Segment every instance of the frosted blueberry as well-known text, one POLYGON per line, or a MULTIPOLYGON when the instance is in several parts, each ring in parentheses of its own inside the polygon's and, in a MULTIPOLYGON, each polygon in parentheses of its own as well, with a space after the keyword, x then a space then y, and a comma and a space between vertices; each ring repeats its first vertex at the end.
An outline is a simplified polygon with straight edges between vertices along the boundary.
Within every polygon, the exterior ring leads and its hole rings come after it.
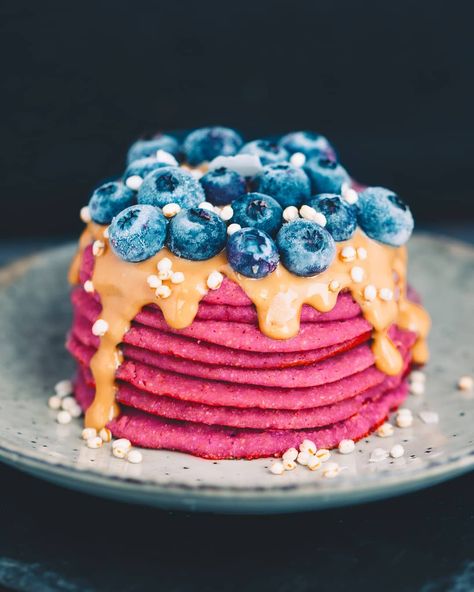
POLYGON ((289 157, 289 155, 287 151, 276 143, 270 140, 266 140, 260 139, 261 140, 256 140, 246 143, 239 151, 240 154, 251 154, 259 157, 262 164, 264 165, 272 163, 287 161, 289 157))
POLYGON ((109 182, 97 188, 93 193, 89 202, 89 210, 92 220, 99 224, 107 224, 111 222, 112 218, 124 209, 132 205, 135 200, 133 192, 120 182, 109 182))
POLYGON ((271 196, 276 199, 283 208, 290 206, 294 206, 298 207, 307 201, 311 194, 311 188, 309 179, 304 170, 284 162, 266 165, 261 174, 254 179, 254 186, 257 191, 271 196))
POLYGON ((263 231, 272 236, 276 234, 282 224, 283 216, 283 210, 279 203, 271 196, 260 193, 249 193, 241 196, 232 203, 233 214, 232 223, 239 224, 242 228, 249 227, 253 227, 263 231))
POLYGON ((325 155, 335 159, 335 153, 334 149, 325 136, 309 131, 295 131, 287 134, 280 138, 279 145, 285 149, 288 153, 293 154, 298 152, 302 153, 308 158, 320 155, 325 155))
POLYGON ((407 204, 397 195, 388 189, 380 187, 369 187, 360 193, 357 208, 357 216, 359 225, 370 238, 395 247, 405 244, 411 235, 414 227, 414 222, 412 214, 407 204))
POLYGON ((346 170, 335 160, 325 157, 314 157, 307 161, 304 168, 311 182, 312 190, 312 194, 327 193, 332 193, 341 194, 342 183, 348 183, 350 178, 346 170))
POLYGON ((200 182, 204 190, 207 200, 212 203, 218 205, 224 205, 229 204, 240 196, 245 193, 246 189, 245 179, 238 173, 224 167, 220 167, 206 173, 200 180, 200 182))
POLYGON ((208 259, 216 255, 224 248, 227 235, 225 224, 218 215, 213 212, 202 208, 194 207, 189 209, 183 210, 170 220, 169 227, 167 245, 171 252, 180 257, 187 259, 198 261, 208 259))
POLYGON ((194 166, 198 165, 204 162, 209 162, 218 156, 231 156, 236 154, 242 145, 243 141, 240 135, 234 130, 226 127, 215 126, 200 128, 195 130, 186 137, 183 144, 183 149, 187 162, 194 166))
POLYGON ((278 251, 274 242, 268 234, 256 228, 245 228, 232 234, 228 240, 227 245, 227 254, 229 263, 233 269, 244 276, 256 279, 262 278, 276 269, 279 259, 278 251))
POLYGON ((126 182, 129 177, 133 176, 137 176, 143 179, 151 172, 154 170, 165 167, 170 165, 159 161, 153 157, 149 157, 145 158, 139 159, 129 164, 124 174, 124 182, 126 182))
POLYGON ((163 247, 166 235, 166 219, 158 208, 148 205, 134 205, 124 210, 113 219, 109 229, 109 241, 112 249, 120 258, 130 262, 138 262, 149 258, 155 254, 163 247))
POLYGON ((326 229, 332 236, 335 241, 344 241, 350 239, 354 232, 357 226, 357 217, 355 208, 351 206, 338 195, 325 193, 314 196, 308 203, 312 208, 321 213, 326 217, 326 229))
POLYGON ((299 219, 283 225, 278 234, 276 240, 283 265, 294 274, 300 276, 313 276, 326 270, 334 259, 336 251, 334 240, 327 230, 315 222, 309 220, 299 219))
POLYGON ((150 139, 141 139, 136 141, 130 148, 127 155, 127 164, 131 164, 133 161, 144 158, 155 157, 158 150, 163 150, 175 156, 179 155, 179 145, 177 140, 172 136, 165 134, 158 134, 150 139))
POLYGON ((191 173, 181 168, 166 166, 155 170, 147 175, 139 189, 137 196, 138 203, 154 205, 160 208, 169 203, 175 203, 184 208, 196 206, 206 200, 204 191, 198 180, 193 177, 191 173))

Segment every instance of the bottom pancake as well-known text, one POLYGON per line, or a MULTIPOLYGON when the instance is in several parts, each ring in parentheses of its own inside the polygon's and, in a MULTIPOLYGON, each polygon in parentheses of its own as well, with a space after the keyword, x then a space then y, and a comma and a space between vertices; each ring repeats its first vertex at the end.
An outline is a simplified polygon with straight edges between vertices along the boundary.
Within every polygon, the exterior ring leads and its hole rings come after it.
POLYGON ((376 400, 365 403, 359 412, 345 420, 322 428, 303 430, 259 430, 241 429, 218 426, 211 426, 200 423, 168 420, 128 408, 123 408, 121 415, 107 424, 115 438, 128 438, 135 445, 147 448, 173 450, 188 453, 210 459, 249 459, 280 455, 290 447, 298 447, 304 439, 312 439, 319 448, 334 448, 343 439, 357 440, 367 435, 384 421, 391 409, 398 407, 406 397, 408 388, 405 382, 389 391, 376 400))

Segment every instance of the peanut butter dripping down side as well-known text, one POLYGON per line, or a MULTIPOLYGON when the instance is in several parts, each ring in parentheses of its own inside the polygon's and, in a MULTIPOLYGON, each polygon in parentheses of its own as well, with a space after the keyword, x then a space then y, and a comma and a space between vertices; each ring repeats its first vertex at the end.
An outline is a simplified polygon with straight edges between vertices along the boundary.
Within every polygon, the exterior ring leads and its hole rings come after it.
POLYGON ((138 263, 125 262, 114 254, 103 235, 105 227, 90 223, 81 237, 79 252, 71 265, 70 280, 77 284, 81 251, 93 240, 102 240, 106 245, 104 253, 96 258, 92 282, 102 304, 101 318, 107 322, 109 329, 101 339, 99 348, 91 361, 91 369, 96 385, 95 400, 86 413, 86 426, 100 428, 119 412, 115 400, 115 372, 121 360, 118 348, 134 317, 145 305, 154 304, 159 306, 167 323, 173 328, 181 329, 190 325, 197 314, 199 303, 208 291, 206 282, 210 273, 217 270, 239 285, 255 305, 261 332, 274 339, 289 339, 299 332, 301 307, 306 303, 321 312, 327 312, 335 306, 340 290, 349 290, 362 309, 363 315, 373 327, 373 351, 377 368, 389 375, 397 374, 402 370, 403 362, 402 357, 388 336, 388 329, 393 323, 417 333, 419 337, 412 352, 415 363, 424 363, 427 359, 426 337, 430 323, 427 313, 419 306, 406 299, 406 249, 384 246, 370 239, 358 230, 349 241, 337 243, 337 256, 328 270, 314 277, 301 278, 292 274, 281 265, 270 275, 260 280, 249 279, 235 272, 229 265, 224 252, 206 261, 189 261, 175 256, 165 248, 148 260, 138 263), (155 291, 148 286, 147 277, 157 272, 157 263, 166 256, 172 261, 174 271, 183 271, 185 282, 175 285, 167 281, 172 293, 166 300, 155 296, 155 291), (377 289, 388 288, 394 293, 394 298, 386 303, 377 296, 372 302, 364 299, 364 288, 370 284, 377 289), (348 245, 366 250, 367 258, 343 261, 340 256, 342 249, 348 245), (363 281, 358 283, 351 278, 351 269, 355 266, 363 268, 363 281))

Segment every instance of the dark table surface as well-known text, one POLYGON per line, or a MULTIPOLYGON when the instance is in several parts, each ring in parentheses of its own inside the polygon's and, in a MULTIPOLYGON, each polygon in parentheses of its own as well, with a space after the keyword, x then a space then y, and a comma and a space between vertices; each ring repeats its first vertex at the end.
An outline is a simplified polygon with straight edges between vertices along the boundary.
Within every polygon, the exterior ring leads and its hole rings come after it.
MULTIPOLYGON (((437 592, 447 590, 470 592, 474 589, 474 477, 472 473, 424 491, 375 503, 310 513, 277 516, 245 517, 174 513, 116 503, 73 492, 46 483, 0 465, 1 508, 0 529, 0 590, 42 591, 95 591, 134 592, 138 591, 203 592, 295 592, 357 590, 437 592)), ((57 243, 53 240, 0 242, 0 266, 17 257, 57 243)), ((443 233, 474 242, 474 226, 442 228, 443 233)))

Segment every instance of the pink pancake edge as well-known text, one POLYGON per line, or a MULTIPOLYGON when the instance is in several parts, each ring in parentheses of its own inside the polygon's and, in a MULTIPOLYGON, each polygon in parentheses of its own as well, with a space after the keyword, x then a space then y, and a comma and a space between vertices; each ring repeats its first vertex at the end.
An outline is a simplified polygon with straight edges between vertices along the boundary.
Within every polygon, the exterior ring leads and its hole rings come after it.
MULTIPOLYGON (((117 371, 116 378, 150 394, 162 395, 181 400, 215 406, 227 406, 243 408, 282 409, 297 410, 331 404, 356 395, 382 382, 387 376, 372 366, 364 371, 353 374, 341 380, 315 387, 305 388, 271 388, 259 386, 235 384, 221 381, 205 380, 169 372, 141 363, 125 359, 117 371)), ((86 370, 86 379, 90 387, 94 385, 92 375, 89 369, 89 362, 95 349, 82 345, 74 336, 70 335, 67 342, 67 346, 72 355, 86 370)), ((407 350, 400 344, 400 350, 404 356, 407 350)))
POLYGON ((406 397, 409 388, 403 383, 396 388, 389 391, 376 400, 365 403, 358 412, 347 419, 326 427, 306 430, 254 430, 212 426, 196 423, 168 420, 126 408, 119 417, 107 425, 115 437, 129 439, 134 445, 146 448, 174 450, 191 454, 210 459, 250 459, 274 456, 279 456, 290 447, 297 447, 305 439, 312 439, 318 448, 335 448, 342 439, 358 440, 366 436, 384 421, 391 409, 398 407, 406 397))
MULTIPOLYGON (((219 425, 242 428, 263 429, 304 429, 320 427, 340 421, 356 413, 365 402, 378 398, 385 392, 398 386, 402 380, 402 375, 387 377, 383 382, 356 395, 335 403, 323 406, 298 410, 278 410, 255 408, 241 408, 225 406, 211 406, 200 403, 184 401, 163 395, 153 394, 119 381, 116 398, 119 403, 151 414, 161 416, 169 419, 182 420, 210 425, 219 425)), ((79 368, 76 383, 77 396, 87 406, 92 401, 94 394, 94 387, 88 384, 86 369, 79 368)), ((405 370, 408 366, 409 357, 405 361, 405 370)))

